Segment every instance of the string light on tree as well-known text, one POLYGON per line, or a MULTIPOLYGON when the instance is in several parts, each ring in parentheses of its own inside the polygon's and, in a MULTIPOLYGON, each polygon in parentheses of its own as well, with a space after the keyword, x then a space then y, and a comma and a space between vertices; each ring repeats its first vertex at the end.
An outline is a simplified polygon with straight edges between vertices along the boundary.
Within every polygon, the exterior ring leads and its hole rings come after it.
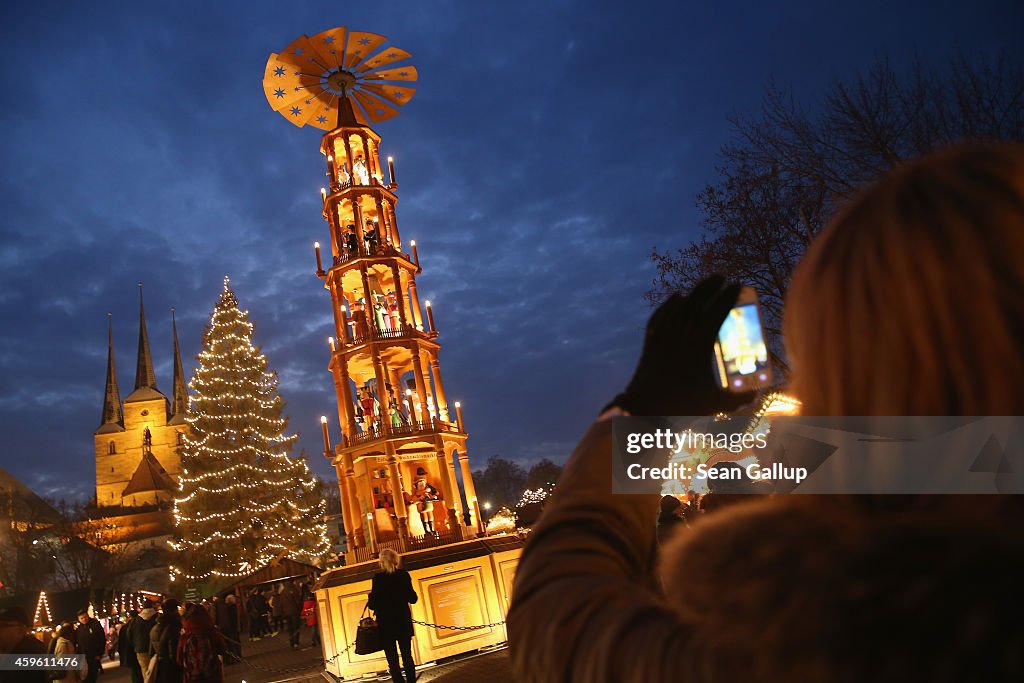
POLYGON ((516 507, 523 507, 531 504, 542 503, 550 494, 554 488, 554 484, 550 483, 536 489, 528 489, 524 491, 516 507))
POLYGON ((178 554, 170 574, 190 580, 201 580, 212 576, 239 577, 253 573, 280 556, 320 558, 330 549, 323 520, 325 504, 304 458, 293 458, 288 455, 298 436, 286 434, 287 420, 283 414, 284 403, 277 391, 278 377, 252 342, 253 328, 225 277, 223 290, 203 339, 203 350, 197 357, 199 365, 190 383, 189 432, 183 439, 180 492, 175 502, 176 539, 170 544, 178 554))

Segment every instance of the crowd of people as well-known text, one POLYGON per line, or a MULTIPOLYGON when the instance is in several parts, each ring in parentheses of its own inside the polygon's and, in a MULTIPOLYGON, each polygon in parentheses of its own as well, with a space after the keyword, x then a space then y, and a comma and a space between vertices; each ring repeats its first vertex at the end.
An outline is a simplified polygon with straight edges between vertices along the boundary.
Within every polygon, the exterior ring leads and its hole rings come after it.
POLYGON ((303 623, 311 628, 311 644, 315 646, 320 644, 318 626, 316 618, 316 604, 308 583, 283 582, 274 589, 253 588, 247 598, 245 607, 249 618, 249 642, 255 642, 267 637, 275 637, 283 631, 288 631, 291 649, 299 649, 300 645, 299 639, 300 630, 303 623))
MULTIPOLYGON (((233 592, 195 602, 182 603, 170 597, 160 603, 148 602, 139 610, 132 610, 106 632, 100 622, 85 610, 80 611, 75 622, 65 621, 54 628, 48 647, 34 635, 30 618, 22 608, 11 607, 0 610, 0 654, 47 654, 56 656, 79 655, 81 665, 60 671, 29 670, 2 673, 2 681, 14 683, 40 683, 57 680, 66 683, 95 683, 102 670, 103 655, 131 671, 132 683, 223 683, 223 666, 242 662, 241 607, 233 592)), ((253 588, 246 602, 250 641, 276 636, 282 631, 288 631, 290 648, 300 650, 301 624, 311 629, 311 646, 320 645, 315 602, 308 582, 282 581, 272 588, 253 588)))
MULTIPOLYGON (((514 674, 521 683, 583 681, 1024 681, 1024 627, 1019 616, 1024 549, 1021 495, 849 496, 773 495, 723 496, 684 523, 674 523, 681 501, 659 500, 659 495, 611 495, 613 417, 733 414, 756 397, 722 390, 708 367, 718 329, 737 300, 740 286, 715 276, 661 304, 648 323, 639 364, 627 388, 605 407, 568 460, 554 496, 530 534, 518 567, 507 623, 514 674)), ((1024 416, 1024 147, 975 143, 938 152, 894 169, 845 205, 811 243, 789 282, 783 321, 785 348, 791 371, 787 390, 810 416, 1024 416)))

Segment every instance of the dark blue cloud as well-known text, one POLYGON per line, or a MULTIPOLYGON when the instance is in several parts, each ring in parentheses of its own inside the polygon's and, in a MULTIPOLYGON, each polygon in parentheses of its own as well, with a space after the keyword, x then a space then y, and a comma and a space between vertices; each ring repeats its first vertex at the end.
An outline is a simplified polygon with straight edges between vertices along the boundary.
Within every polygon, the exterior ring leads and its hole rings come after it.
POLYGON ((99 419, 105 360, 105 311, 113 311, 121 388, 133 384, 138 279, 146 282, 147 310, 160 387, 170 392, 170 307, 175 305, 188 372, 225 272, 256 325, 256 337, 279 372, 291 419, 319 474, 330 474, 319 453, 318 415, 335 415, 325 339, 332 331, 327 297, 313 273, 312 241, 327 242, 318 193, 324 177, 317 130, 293 128, 267 107, 260 85, 265 59, 298 36, 342 24, 384 34, 413 53, 421 74, 418 92, 401 116, 376 128, 398 163, 400 232, 421 245, 420 295, 433 301, 443 344, 442 369, 448 395, 463 402, 476 463, 495 453, 528 461, 564 458, 596 409, 628 379, 648 310, 641 297, 654 274, 646 257, 653 245, 674 246, 698 234, 694 196, 714 174, 717 148, 729 138, 728 116, 755 109, 768 79, 793 87, 811 103, 832 79, 850 76, 884 52, 896 63, 942 63, 954 49, 1017 50, 1024 13, 1019 3, 861 3, 836 9, 822 3, 629 3, 588 0, 426 3, 397 1, 339 8, 338 3, 20 3, 4 10, 0 143, 5 172, 0 177, 0 357, 1 465, 44 493, 89 494, 93 481, 92 433, 99 419))

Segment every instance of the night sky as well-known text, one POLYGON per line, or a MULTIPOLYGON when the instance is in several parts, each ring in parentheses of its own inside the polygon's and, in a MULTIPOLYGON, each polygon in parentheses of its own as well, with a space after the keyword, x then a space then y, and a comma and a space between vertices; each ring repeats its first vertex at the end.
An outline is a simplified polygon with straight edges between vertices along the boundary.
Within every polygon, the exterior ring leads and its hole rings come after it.
POLYGON ((175 306, 187 375, 226 273, 256 327, 256 340, 279 373, 288 413, 316 472, 334 478, 320 451, 319 414, 337 421, 326 339, 332 330, 329 297, 314 274, 313 241, 329 242, 318 191, 325 181, 318 129, 294 127, 269 108, 260 86, 266 59, 297 37, 340 25, 381 34, 412 53, 420 74, 416 95, 397 118, 378 125, 383 155, 395 156, 401 238, 417 241, 424 271, 417 281, 421 298, 432 300, 442 343, 442 372, 449 401, 463 401, 474 469, 495 453, 528 464, 545 457, 562 462, 596 411, 629 380, 649 308, 642 297, 654 275, 650 249, 681 246, 700 231, 694 197, 714 176, 718 149, 730 136, 728 116, 755 112, 767 82, 787 87, 812 106, 833 79, 847 78, 884 54, 899 68, 913 61, 942 65, 956 50, 1023 53, 1024 3, 1006 2, 824 2, 633 2, 588 0, 269 3, 264 2, 76 3, 41 0, 4 6, 0 65, 2 178, 0 182, 0 411, 0 464, 41 494, 82 498, 94 493, 93 432, 99 424, 105 371, 107 312, 112 312, 121 397, 133 390, 138 323, 137 281, 144 281, 149 332, 160 390, 171 394, 171 306, 175 306))

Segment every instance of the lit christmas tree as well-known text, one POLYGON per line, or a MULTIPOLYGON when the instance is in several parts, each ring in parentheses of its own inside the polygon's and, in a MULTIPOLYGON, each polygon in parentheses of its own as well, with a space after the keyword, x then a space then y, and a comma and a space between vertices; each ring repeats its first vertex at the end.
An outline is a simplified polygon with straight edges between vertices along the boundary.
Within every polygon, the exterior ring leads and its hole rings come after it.
POLYGON ((284 403, 277 391, 278 380, 264 355, 252 344, 253 328, 225 278, 224 288, 205 333, 197 369, 190 383, 190 402, 187 420, 191 428, 181 447, 182 469, 179 494, 175 501, 176 540, 172 545, 178 554, 171 574, 193 581, 214 577, 235 577, 249 575, 281 556, 319 558, 330 549, 323 518, 325 505, 305 460, 287 456, 298 435, 286 435, 287 419, 283 414, 284 403))

